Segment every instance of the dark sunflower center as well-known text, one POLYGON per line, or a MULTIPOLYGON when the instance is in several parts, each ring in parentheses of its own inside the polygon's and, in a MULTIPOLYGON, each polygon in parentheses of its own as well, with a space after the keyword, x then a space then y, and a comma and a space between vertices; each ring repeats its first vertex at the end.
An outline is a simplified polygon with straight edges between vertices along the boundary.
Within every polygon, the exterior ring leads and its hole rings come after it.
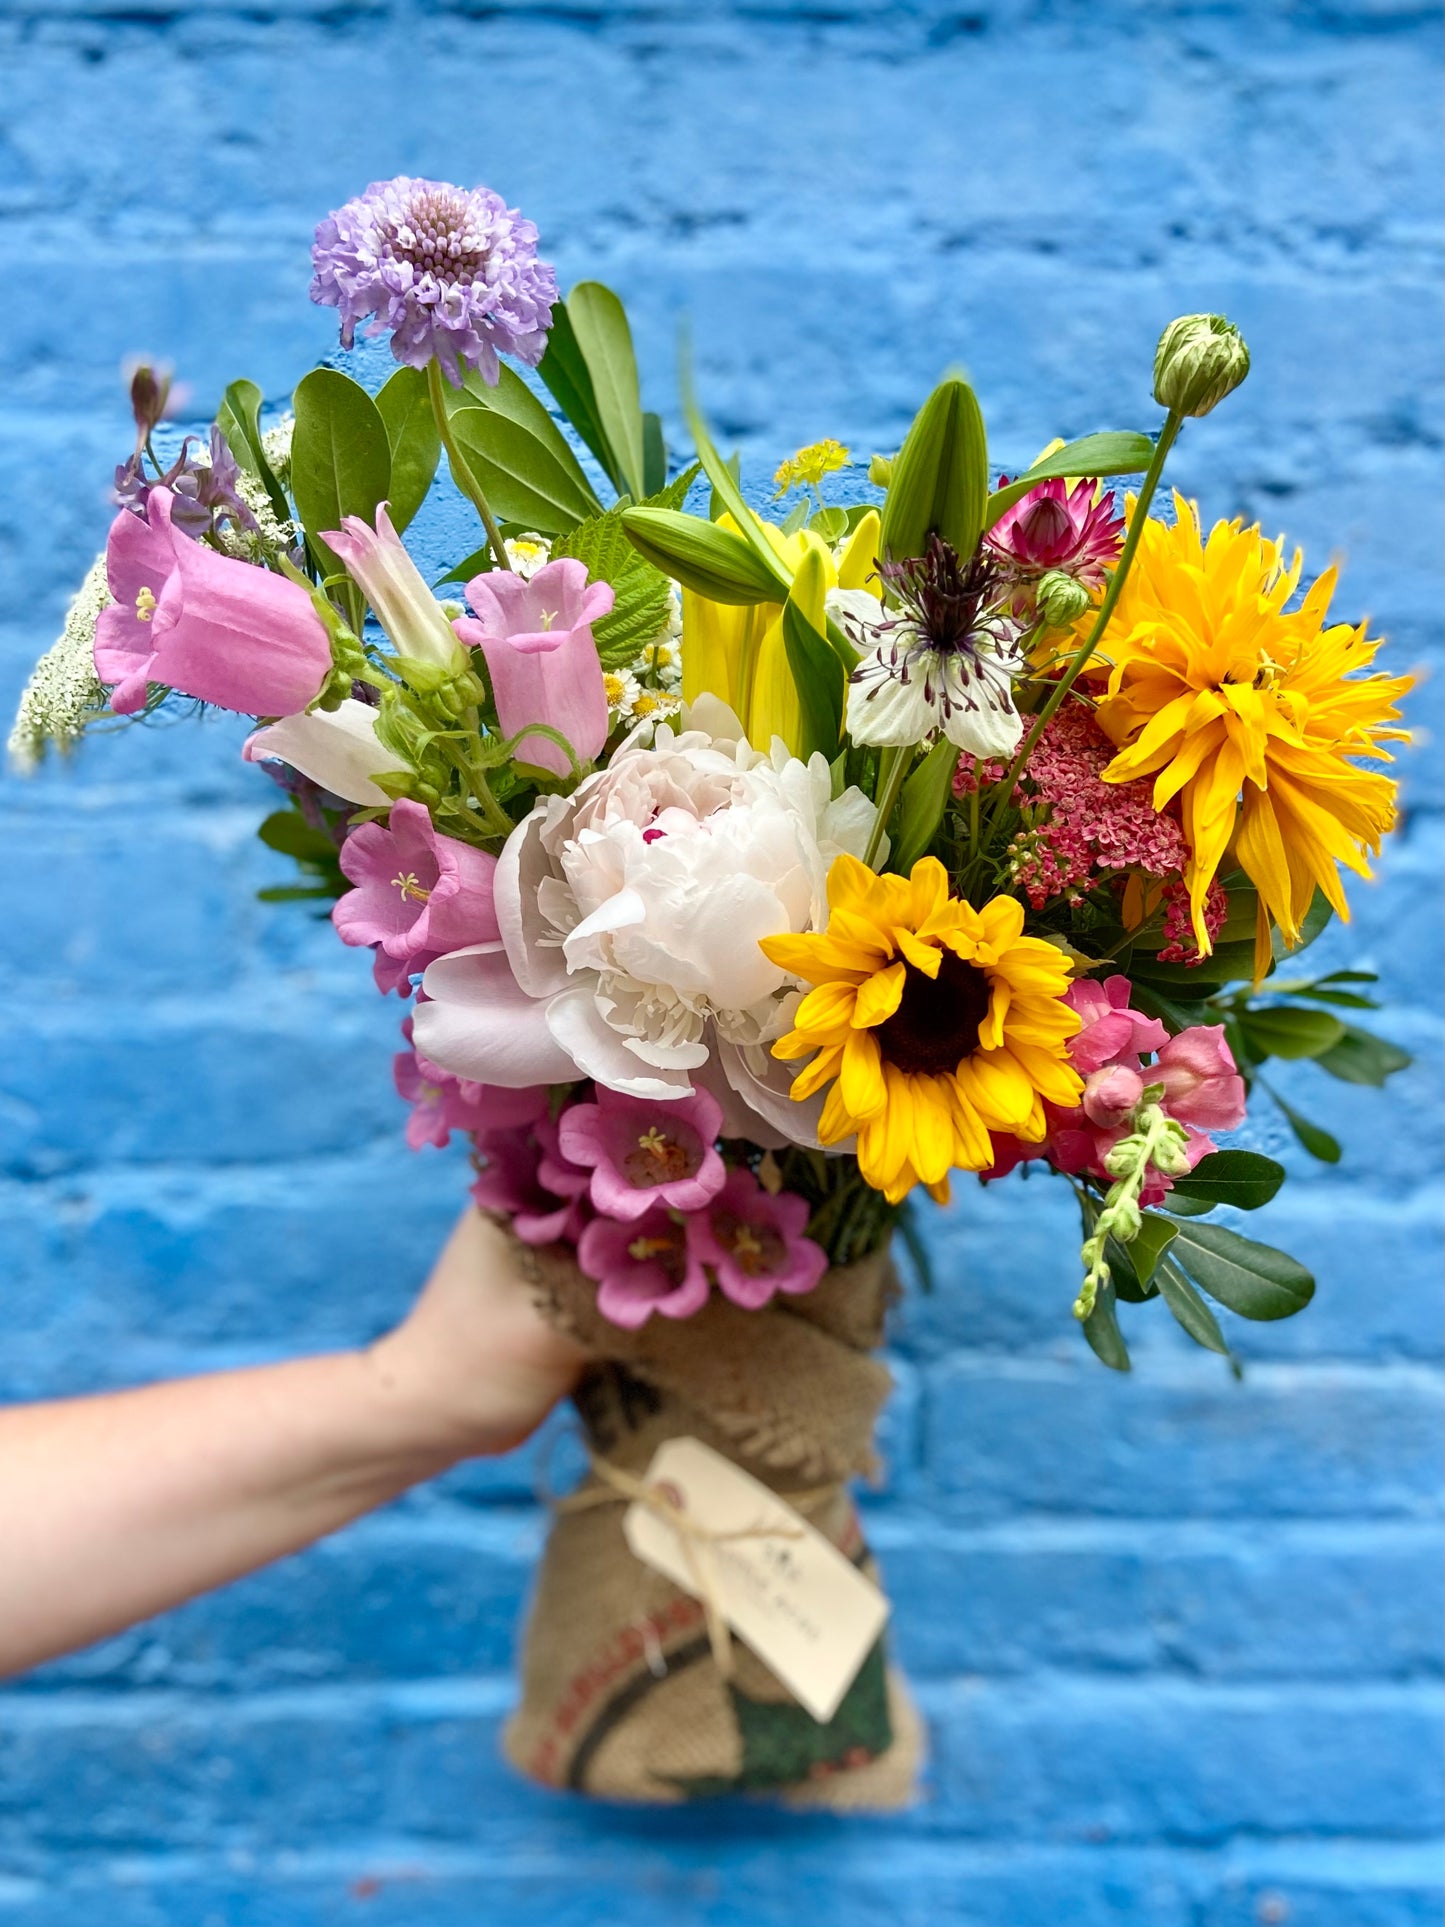
POLYGON ((987 1014, 991 995, 988 976, 983 970, 944 949, 937 977, 932 979, 909 963, 899 1007, 876 1031, 883 1057, 908 1075, 938 1075, 953 1069, 977 1047, 979 1026, 987 1014))

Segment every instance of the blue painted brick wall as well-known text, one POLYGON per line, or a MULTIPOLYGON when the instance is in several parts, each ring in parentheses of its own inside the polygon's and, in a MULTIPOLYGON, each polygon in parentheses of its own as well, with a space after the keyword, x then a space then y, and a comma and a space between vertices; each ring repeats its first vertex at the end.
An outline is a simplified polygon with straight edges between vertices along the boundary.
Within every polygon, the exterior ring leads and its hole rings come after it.
MULTIPOLYGON (((635 1816, 563 1804, 514 1782, 495 1757, 515 1621, 539 1538, 530 1458, 466 1469, 290 1563, 16 1684, 0 1698, 0 1927, 585 1927, 893 1920, 900 1927, 1400 1927, 1438 1917, 1440 751, 1437 733, 1409 761, 1406 825, 1328 956, 1383 971, 1388 1026, 1421 1060, 1380 1099, 1290 1069, 1280 1082, 1347 1141, 1340 1173, 1305 1170, 1266 1120, 1255 1133, 1298 1173, 1270 1225, 1321 1277, 1307 1319, 1240 1332, 1242 1385, 1144 1310, 1131 1381, 1105 1374, 1071 1330, 1070 1213, 1045 1185, 965 1195, 933 1233, 942 1286, 899 1318, 887 1483, 867 1507, 898 1600, 897 1639, 933 1724, 927 1797, 904 1818, 843 1824, 743 1810, 635 1816)), ((495 183, 537 218, 566 281, 601 274, 630 301, 654 400, 669 408, 675 324, 690 314, 708 403, 756 473, 822 432, 887 449, 945 363, 970 367, 1001 459, 1019 464, 1051 435, 1149 421, 1142 382, 1160 322, 1201 306, 1228 310, 1256 352, 1250 384, 1180 447, 1179 483, 1349 561, 1344 598, 1392 634, 1396 662, 1440 668, 1439 9, 1407 0, 712 0, 442 0, 344 5, 317 0, 0 0, 0 697, 7 707, 106 529, 105 476, 128 436, 115 367, 138 347, 172 356, 206 404, 239 372, 278 395, 333 339, 304 298, 311 224, 371 177, 405 170, 495 183)), ((279 869, 250 834, 268 793, 221 721, 91 744, 73 770, 0 790, 6 937, 0 957, 0 1396, 38 1396, 367 1337, 406 1304, 459 1197, 458 1161, 405 1153, 388 1075, 394 1015, 326 929, 252 897, 279 869)))

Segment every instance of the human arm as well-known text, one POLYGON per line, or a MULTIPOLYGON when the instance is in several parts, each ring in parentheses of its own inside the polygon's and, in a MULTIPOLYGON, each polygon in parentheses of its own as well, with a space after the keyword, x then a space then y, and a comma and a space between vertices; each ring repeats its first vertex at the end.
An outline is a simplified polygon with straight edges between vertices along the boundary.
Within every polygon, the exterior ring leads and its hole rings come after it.
POLYGON ((0 1675, 110 1634, 308 1544, 468 1456, 507 1451, 528 1435, 575 1380, 583 1354, 536 1314, 501 1231, 470 1209, 459 1221, 412 1313, 395 1330, 368 1348, 158 1384, 140 1389, 0 1410, 0 1675))

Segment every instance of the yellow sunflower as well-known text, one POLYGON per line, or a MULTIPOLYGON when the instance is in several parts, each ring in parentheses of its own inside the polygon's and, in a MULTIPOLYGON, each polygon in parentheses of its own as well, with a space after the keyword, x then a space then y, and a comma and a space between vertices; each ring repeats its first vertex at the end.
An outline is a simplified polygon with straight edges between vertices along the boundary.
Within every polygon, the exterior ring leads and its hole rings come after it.
POLYGON ((1375 854, 1395 818, 1395 782, 1357 766, 1356 757, 1390 760, 1383 744, 1405 739, 1396 705, 1411 679, 1364 674, 1381 644, 1362 626, 1326 622, 1337 571, 1328 569, 1292 610, 1303 558, 1238 522, 1218 522, 1204 539, 1196 506, 1176 496, 1177 522, 1171 527, 1151 519, 1090 673, 1109 675, 1097 717, 1120 751, 1102 774, 1116 784, 1154 775, 1153 804, 1161 810, 1177 795, 1191 858, 1186 870, 1196 941, 1205 955, 1210 947, 1202 916, 1206 894, 1233 839, 1236 858, 1259 892, 1256 968, 1268 967, 1271 917, 1292 944, 1318 887, 1341 918, 1349 917, 1338 866, 1368 877, 1367 854, 1375 854))
POLYGON ((828 875, 829 922, 825 931, 765 938, 761 946, 772 962, 814 986, 794 1011, 794 1030, 773 1045, 774 1056, 793 1061, 817 1053, 795 1080, 791 1094, 799 1101, 831 1083, 818 1132, 826 1145, 856 1136, 859 1165, 868 1183, 896 1203, 919 1181, 945 1202, 950 1168, 982 1170, 994 1163, 991 1129, 1037 1142, 1046 1132, 1042 1098, 1066 1106, 1077 1102, 1083 1087, 1065 1052, 1081 1021, 1062 999, 1070 981, 1067 960, 1053 944, 1023 935, 1024 909, 1014 898, 999 896, 979 910, 950 897, 946 870, 934 856, 921 858, 907 878, 876 874, 850 855, 839 855, 828 875))

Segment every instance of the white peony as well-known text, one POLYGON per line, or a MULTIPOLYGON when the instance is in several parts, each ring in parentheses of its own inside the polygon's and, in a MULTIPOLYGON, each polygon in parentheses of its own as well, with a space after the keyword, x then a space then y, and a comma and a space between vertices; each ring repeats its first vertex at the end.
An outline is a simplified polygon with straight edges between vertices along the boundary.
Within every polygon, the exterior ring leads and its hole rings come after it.
POLYGON ((555 1081, 560 1053, 580 1075, 620 1091, 660 1098, 683 1096, 699 1081, 729 1101, 740 1128, 757 1136, 759 1111, 792 1139, 811 1137, 800 1106, 788 1106, 789 1072, 765 1048, 788 1027, 798 987, 760 951, 761 937, 822 927, 827 918, 826 877, 837 854, 863 855, 875 818, 874 805, 856 788, 833 798, 827 761, 817 754, 805 765, 776 740, 770 756, 701 729, 660 727, 650 748, 635 740, 570 796, 545 798, 507 840, 494 880, 501 944, 475 946, 431 965, 415 1019, 417 1048, 430 1060, 464 1078, 495 1084, 555 1081))

